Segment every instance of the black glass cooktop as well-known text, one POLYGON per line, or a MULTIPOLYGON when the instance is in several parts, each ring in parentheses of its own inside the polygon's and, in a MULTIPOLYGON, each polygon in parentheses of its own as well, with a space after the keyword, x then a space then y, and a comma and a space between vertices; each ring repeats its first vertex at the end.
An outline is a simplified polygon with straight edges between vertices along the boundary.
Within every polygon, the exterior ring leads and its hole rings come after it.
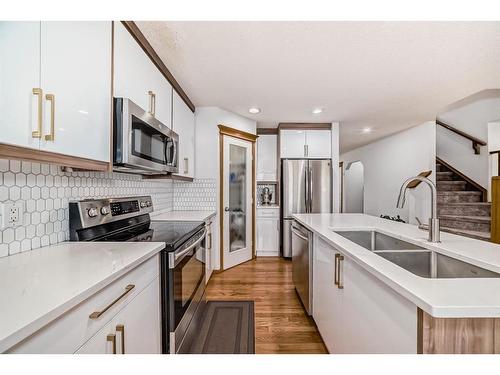
POLYGON ((196 233, 204 228, 205 224, 202 222, 151 222, 148 214, 132 218, 88 228, 78 231, 78 240, 83 241, 105 241, 114 242, 137 241, 162 242, 166 243, 166 250, 169 251, 175 250, 196 233))

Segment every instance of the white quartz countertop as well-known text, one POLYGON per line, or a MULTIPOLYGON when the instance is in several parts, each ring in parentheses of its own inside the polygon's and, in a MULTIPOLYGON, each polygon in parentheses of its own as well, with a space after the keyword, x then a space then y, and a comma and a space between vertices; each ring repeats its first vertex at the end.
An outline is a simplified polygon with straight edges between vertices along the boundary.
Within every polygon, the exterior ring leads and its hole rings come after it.
POLYGON ((155 212, 150 214, 152 221, 184 221, 188 222, 201 221, 205 221, 216 215, 216 211, 175 211, 163 212, 155 212))
POLYGON ((468 278, 446 279, 430 279, 417 276, 334 232, 336 230, 375 230, 466 262, 500 273, 500 245, 441 232, 441 242, 436 244, 427 242, 428 232, 419 229, 414 225, 396 222, 372 216, 360 214, 294 214, 296 220, 331 244, 366 270, 434 317, 500 317, 500 278, 468 278))
POLYGON ((0 259, 0 353, 27 337, 106 286, 142 263, 163 249, 165 243, 157 242, 65 242, 58 244, 6 257, 0 259))

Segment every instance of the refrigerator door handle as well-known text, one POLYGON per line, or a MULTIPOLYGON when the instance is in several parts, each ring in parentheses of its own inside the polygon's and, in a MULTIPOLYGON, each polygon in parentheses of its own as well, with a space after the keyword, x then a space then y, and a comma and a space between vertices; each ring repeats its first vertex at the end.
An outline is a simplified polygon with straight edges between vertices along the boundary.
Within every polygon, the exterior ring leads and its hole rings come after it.
POLYGON ((311 214, 313 207, 312 209, 313 199, 313 170, 310 166, 309 168, 309 211, 311 214))
POLYGON ((309 169, 306 165, 306 168, 304 168, 305 179, 304 183, 305 187, 305 213, 309 213, 309 199, 310 195, 309 186, 309 169))

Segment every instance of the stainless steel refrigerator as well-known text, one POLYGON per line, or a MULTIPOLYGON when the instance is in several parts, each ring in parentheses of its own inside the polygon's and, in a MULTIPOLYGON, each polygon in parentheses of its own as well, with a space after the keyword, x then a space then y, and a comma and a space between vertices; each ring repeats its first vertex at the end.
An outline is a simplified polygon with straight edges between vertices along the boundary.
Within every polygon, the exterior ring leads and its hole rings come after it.
POLYGON ((281 248, 283 257, 288 258, 292 257, 292 237, 291 226, 293 221, 292 214, 297 213, 327 213, 332 212, 332 172, 331 159, 282 159, 281 166, 281 234, 281 248))

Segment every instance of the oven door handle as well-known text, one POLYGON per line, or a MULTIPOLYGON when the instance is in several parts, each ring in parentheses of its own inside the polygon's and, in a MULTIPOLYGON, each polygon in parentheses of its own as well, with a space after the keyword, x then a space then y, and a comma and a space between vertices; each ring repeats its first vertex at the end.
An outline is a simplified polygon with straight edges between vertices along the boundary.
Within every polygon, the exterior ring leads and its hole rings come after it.
POLYGON ((201 242, 202 242, 206 235, 207 231, 206 229, 205 229, 202 236, 194 243, 184 250, 176 254, 174 254, 173 261, 174 264, 170 264, 171 268, 175 267, 176 264, 185 257, 187 253, 188 253, 201 242))

